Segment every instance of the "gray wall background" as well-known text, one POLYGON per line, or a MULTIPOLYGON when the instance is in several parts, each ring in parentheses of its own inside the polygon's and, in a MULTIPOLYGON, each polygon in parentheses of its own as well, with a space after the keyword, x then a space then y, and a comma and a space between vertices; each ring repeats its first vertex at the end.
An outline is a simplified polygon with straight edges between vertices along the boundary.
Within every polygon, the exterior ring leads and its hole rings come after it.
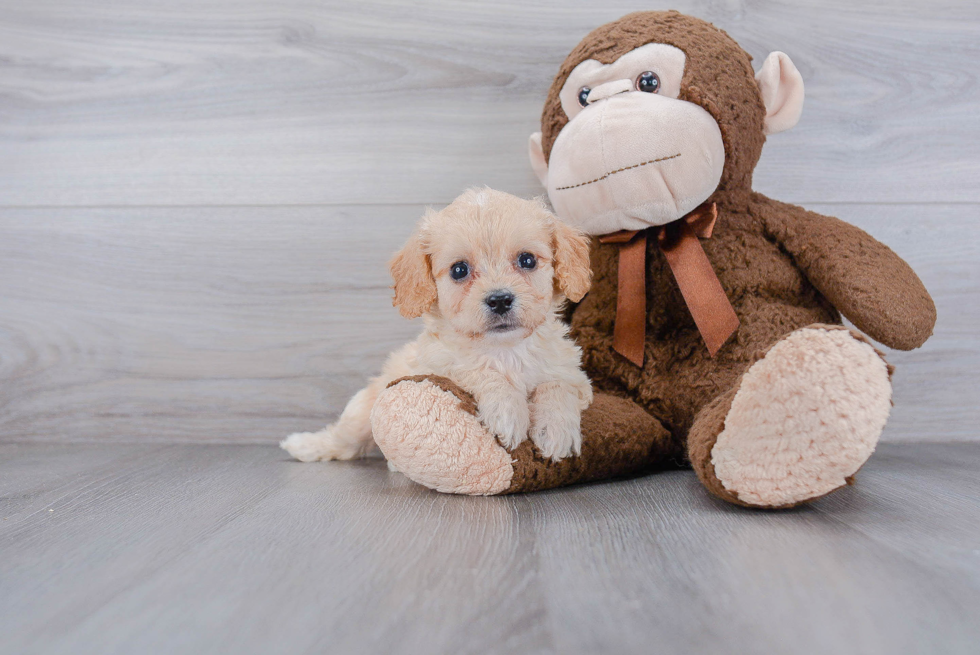
POLYGON ((770 138, 755 178, 758 191, 859 224, 913 264, 938 303, 936 336, 920 351, 889 354, 896 366, 894 410, 886 441, 978 440, 980 368, 980 5, 974 0, 861 2, 677 1, 668 6, 650 2, 331 2, 239 0, 0 0, 0 441, 273 442, 292 430, 315 428, 330 420, 390 350, 419 330, 391 309, 386 263, 426 206, 446 204, 466 186, 484 184, 526 196, 542 192, 526 160, 526 136, 536 130, 543 98, 562 58, 590 29, 630 11, 670 7, 711 20, 734 36, 760 63, 770 50, 787 51, 805 78, 808 96, 802 121, 794 130, 770 138))

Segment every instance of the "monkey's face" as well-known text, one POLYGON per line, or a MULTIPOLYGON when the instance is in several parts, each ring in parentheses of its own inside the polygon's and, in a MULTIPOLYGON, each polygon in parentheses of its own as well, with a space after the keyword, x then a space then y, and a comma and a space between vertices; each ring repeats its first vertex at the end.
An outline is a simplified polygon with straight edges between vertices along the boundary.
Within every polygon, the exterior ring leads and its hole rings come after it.
POLYGON ((708 199, 721 185, 729 189, 751 184, 751 172, 766 136, 794 126, 803 106, 803 79, 785 53, 772 52, 754 78, 749 56, 727 35, 703 21, 672 12, 640 12, 596 29, 571 53, 550 92, 542 118, 542 132, 530 136, 531 164, 548 193, 558 217, 592 235, 647 228, 677 220, 708 199), (675 43, 657 42, 658 35, 675 43))
POLYGON ((686 57, 682 50, 666 44, 649 44, 636 49, 607 66, 589 58, 572 71, 560 92, 561 105, 569 120, 556 139, 551 151, 547 179, 548 194, 557 214, 571 224, 595 235, 626 229, 641 229, 677 220, 706 200, 717 187, 724 167, 725 152, 720 129, 712 116, 699 105, 679 99, 686 57))

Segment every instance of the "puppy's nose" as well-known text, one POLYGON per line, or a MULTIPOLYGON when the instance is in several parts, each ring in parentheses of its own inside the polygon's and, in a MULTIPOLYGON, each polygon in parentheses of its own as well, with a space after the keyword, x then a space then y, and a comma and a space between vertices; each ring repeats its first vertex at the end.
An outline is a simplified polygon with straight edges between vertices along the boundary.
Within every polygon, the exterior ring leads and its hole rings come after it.
POLYGON ((515 298, 514 294, 508 291, 493 291, 485 298, 485 302, 491 310, 499 315, 503 315, 510 311, 515 298))

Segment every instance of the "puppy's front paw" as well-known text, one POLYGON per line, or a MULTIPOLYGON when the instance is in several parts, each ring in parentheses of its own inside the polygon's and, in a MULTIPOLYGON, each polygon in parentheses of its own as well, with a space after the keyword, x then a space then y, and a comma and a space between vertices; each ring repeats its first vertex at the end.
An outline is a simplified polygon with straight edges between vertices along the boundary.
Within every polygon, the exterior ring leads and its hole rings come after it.
POLYGON ((526 400, 517 394, 485 397, 480 399, 478 418, 488 430, 496 435, 500 443, 508 450, 512 450, 526 440, 530 426, 530 411, 526 400))
POLYGON ((574 398, 553 394, 538 394, 532 406, 533 423, 531 433, 531 439, 544 457, 557 461, 573 454, 580 455, 582 442, 581 427, 581 413, 574 398))
POLYGON ((349 441, 344 439, 331 428, 316 432, 294 433, 278 444, 297 460, 304 462, 313 462, 323 460, 338 460, 351 459, 358 456, 357 448, 351 445, 349 441))

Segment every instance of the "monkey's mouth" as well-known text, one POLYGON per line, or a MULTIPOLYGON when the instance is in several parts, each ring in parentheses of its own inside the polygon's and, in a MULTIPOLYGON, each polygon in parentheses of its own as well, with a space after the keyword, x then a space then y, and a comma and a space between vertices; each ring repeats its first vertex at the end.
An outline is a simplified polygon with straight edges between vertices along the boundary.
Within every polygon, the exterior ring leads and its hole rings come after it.
POLYGON ((681 157, 681 153, 677 153, 673 155, 653 159, 610 171, 595 179, 580 183, 556 188, 556 191, 573 189, 589 185, 600 182, 616 174, 639 168, 645 166, 681 157))

